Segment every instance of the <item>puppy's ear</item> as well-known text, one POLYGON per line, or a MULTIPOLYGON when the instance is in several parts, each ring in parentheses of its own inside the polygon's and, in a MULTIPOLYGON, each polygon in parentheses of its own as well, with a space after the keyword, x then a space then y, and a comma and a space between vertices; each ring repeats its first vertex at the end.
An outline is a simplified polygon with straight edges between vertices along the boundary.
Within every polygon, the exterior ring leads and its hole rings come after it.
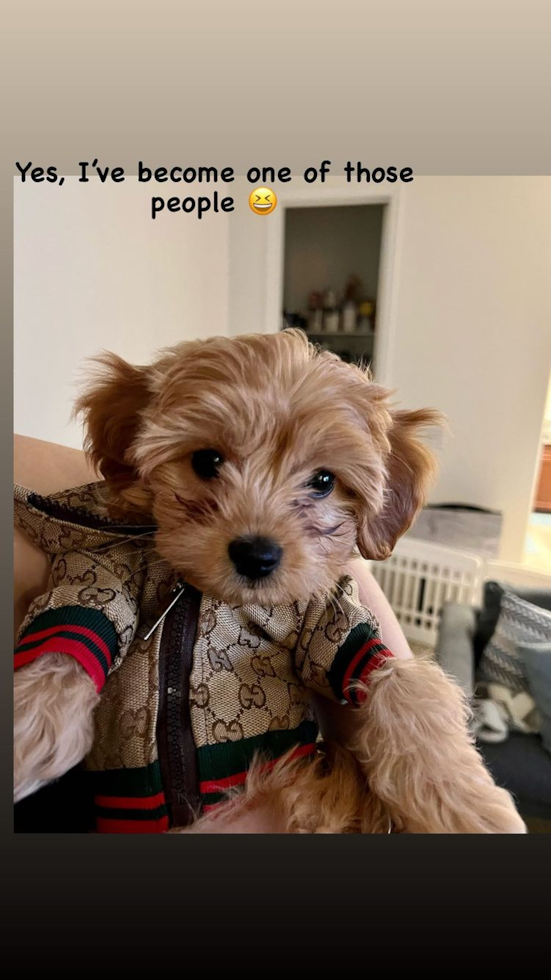
POLYGON ((412 411, 396 411, 391 413, 391 425, 386 434, 390 444, 390 451, 386 460, 386 479, 384 491, 384 506, 376 516, 365 516, 359 521, 358 546, 363 558, 381 560, 388 558, 400 536, 409 528, 418 512, 425 504, 428 491, 436 473, 437 466, 434 454, 419 436, 421 430, 429 426, 442 426, 445 418, 433 409, 412 411))
POLYGON ((147 368, 132 366, 115 354, 106 353, 94 359, 98 367, 95 377, 89 382, 75 406, 75 415, 83 418, 85 430, 84 448, 96 467, 108 482, 113 493, 125 500, 126 504, 141 509, 146 502, 144 495, 139 486, 137 473, 130 459, 129 452, 139 432, 142 412, 149 402, 150 394, 147 383, 147 368))

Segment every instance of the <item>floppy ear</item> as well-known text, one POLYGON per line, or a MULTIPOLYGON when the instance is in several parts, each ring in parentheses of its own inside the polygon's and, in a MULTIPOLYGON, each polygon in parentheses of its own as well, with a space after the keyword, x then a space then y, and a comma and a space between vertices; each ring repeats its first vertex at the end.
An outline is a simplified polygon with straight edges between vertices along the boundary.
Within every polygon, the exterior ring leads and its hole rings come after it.
POLYGON ((75 406, 75 415, 83 416, 85 431, 84 449, 109 484, 114 495, 127 508, 146 510, 149 496, 140 485, 138 476, 129 456, 129 451, 139 432, 142 412, 151 397, 147 382, 147 368, 132 366, 115 354, 105 353, 94 359, 99 366, 96 375, 88 384, 75 406))
POLYGON ((387 433, 390 449, 386 462, 386 480, 384 492, 385 501, 382 510, 375 516, 364 516, 359 523, 358 546, 363 558, 381 560, 388 558, 400 536, 409 528, 417 514, 425 503, 429 488, 436 473, 436 459, 432 451, 419 438, 419 431, 428 426, 442 426, 445 417, 433 410, 427 409, 414 411, 397 411, 391 413, 391 425, 387 433))

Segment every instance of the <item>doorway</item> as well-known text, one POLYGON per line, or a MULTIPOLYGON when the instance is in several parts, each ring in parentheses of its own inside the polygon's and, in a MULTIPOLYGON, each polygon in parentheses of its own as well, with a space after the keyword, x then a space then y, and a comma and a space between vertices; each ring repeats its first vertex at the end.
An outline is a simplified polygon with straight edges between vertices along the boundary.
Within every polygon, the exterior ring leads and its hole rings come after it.
POLYGON ((335 353, 346 361, 370 366, 372 373, 377 374, 377 331, 380 327, 378 316, 384 222, 386 205, 378 203, 316 206, 288 206, 285 210, 283 272, 283 308, 281 312, 281 328, 293 326, 304 330, 313 342, 335 353))

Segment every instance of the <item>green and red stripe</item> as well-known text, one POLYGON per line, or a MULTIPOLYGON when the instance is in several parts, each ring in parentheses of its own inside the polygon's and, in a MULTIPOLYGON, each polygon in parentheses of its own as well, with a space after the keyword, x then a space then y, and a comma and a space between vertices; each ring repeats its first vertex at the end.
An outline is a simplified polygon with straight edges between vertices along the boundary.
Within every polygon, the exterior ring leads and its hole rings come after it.
POLYGON ((386 662, 388 658, 394 656, 368 624, 362 623, 355 627, 337 653, 329 673, 329 681, 335 694, 339 699, 344 700, 351 704, 357 705, 365 699, 365 688, 368 684, 373 671, 386 662), (358 687, 359 683, 365 687, 358 687))
POLYGON ((291 750, 293 759, 309 756, 316 751, 317 726, 314 722, 306 721, 294 729, 271 731, 261 735, 234 742, 227 742, 202 747, 198 749, 199 786, 203 810, 208 812, 228 799, 228 791, 244 785, 251 764, 256 756, 263 757, 262 768, 268 770, 272 768, 278 760, 291 750))
POLYGON ((95 777, 95 806, 96 828, 99 833, 165 833, 169 827, 168 813, 162 783, 159 762, 154 762, 148 766, 131 769, 116 769, 91 774, 95 777))
POLYGON ((51 609, 37 615, 21 636, 15 651, 14 662, 15 669, 22 667, 47 653, 63 653, 73 657, 80 663, 93 680, 98 691, 102 689, 118 649, 118 637, 113 623, 99 610, 78 606, 66 606, 55 609, 51 609))

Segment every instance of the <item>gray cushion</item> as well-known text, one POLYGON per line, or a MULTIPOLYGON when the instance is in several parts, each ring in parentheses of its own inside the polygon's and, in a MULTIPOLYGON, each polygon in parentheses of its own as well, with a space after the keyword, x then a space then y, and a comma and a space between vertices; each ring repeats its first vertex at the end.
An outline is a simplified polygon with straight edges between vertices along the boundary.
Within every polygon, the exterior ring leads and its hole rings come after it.
POLYGON ((436 660, 447 674, 454 678, 470 698, 474 692, 474 672, 472 640, 475 627, 477 610, 470 606, 453 603, 446 603, 442 610, 435 653, 436 660))
POLYGON ((480 665, 480 678, 488 682, 502 685, 514 693, 523 692, 530 693, 524 663, 518 647, 521 643, 551 642, 551 611, 545 609, 527 601, 512 592, 506 591, 502 596, 499 617, 495 630, 483 653, 480 665))
POLYGON ((551 590, 515 587, 489 579, 484 585, 483 603, 478 618, 473 643, 475 662, 475 666, 478 666, 484 650, 493 634, 499 617, 502 597, 505 592, 509 592, 534 605, 551 611, 551 590))
POLYGON ((527 643, 519 644, 519 652, 524 662, 530 691, 540 715, 540 729, 542 741, 547 751, 551 754, 551 642, 547 643, 527 643))

